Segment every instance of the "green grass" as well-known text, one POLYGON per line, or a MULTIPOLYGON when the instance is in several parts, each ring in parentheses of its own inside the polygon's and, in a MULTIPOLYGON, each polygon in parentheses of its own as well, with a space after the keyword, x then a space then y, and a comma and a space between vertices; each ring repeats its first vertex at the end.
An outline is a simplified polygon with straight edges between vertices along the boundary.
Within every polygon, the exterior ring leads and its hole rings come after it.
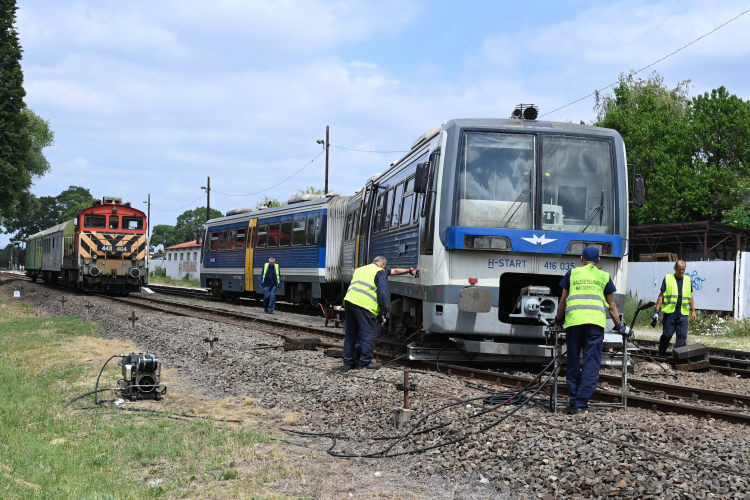
POLYGON ((171 278, 164 276, 149 276, 149 283, 165 285, 179 286, 188 287, 200 287, 200 280, 179 279, 181 280, 171 278))
MULTIPOLYGON (((642 310, 639 314, 635 325, 630 325, 633 319, 636 310, 638 306, 639 298, 629 293, 626 295, 624 317, 625 323, 635 328, 648 328, 650 324, 653 312, 653 308, 642 310)), ((643 300, 644 304, 649 301, 643 300)))
MULTIPOLYGON (((84 323, 79 317, 50 318, 33 316, 30 307, 0 300, 0 498, 140 499, 163 496, 190 496, 193 481, 231 481, 237 478, 237 472, 231 465, 231 460, 248 447, 265 439, 258 432, 237 428, 220 430, 214 422, 200 419, 172 420, 164 416, 128 412, 105 408, 83 409, 92 406, 88 398, 66 409, 64 405, 69 399, 91 389, 97 369, 92 360, 92 351, 96 360, 111 348, 121 348, 122 343, 100 339, 98 325, 84 323), (147 479, 163 478, 164 484, 149 487, 147 479), (86 345, 98 347, 87 352, 86 345)), ((116 377, 116 366, 103 376, 108 386, 116 377)))

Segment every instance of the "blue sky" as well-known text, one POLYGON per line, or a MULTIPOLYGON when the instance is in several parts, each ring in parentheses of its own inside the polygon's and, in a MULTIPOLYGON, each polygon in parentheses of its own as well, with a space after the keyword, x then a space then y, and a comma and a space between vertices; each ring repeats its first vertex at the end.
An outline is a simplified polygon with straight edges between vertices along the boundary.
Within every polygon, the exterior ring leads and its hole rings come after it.
MULTIPOLYGON (((517 102, 538 103, 543 114, 617 80, 619 73, 641 68, 718 26, 748 8, 745 2, 638 1, 438 2, 411 0, 367 2, 347 1, 98 1, 82 2, 20 1, 18 17, 28 106, 49 121, 56 134, 55 145, 45 150, 53 169, 31 189, 37 195, 56 195, 70 184, 88 187, 95 196, 118 195, 138 206, 152 193, 152 224, 172 224, 183 210, 206 205, 200 188, 211 175, 212 206, 222 211, 254 205, 263 194, 245 197, 223 195, 252 193, 273 186, 303 166, 320 152, 326 124, 331 126, 331 144, 365 150, 405 150, 422 132, 452 118, 507 117, 517 102)), ((750 13, 653 68, 671 85, 690 79, 694 95, 722 85, 746 100, 750 95, 746 68, 750 66, 750 13)), ((399 154, 367 154, 331 148, 330 189, 350 195, 374 174, 383 171, 399 154)), ((323 155, 296 176, 267 193, 282 200, 308 185, 323 186, 324 159, 323 155)), ((592 97, 544 118, 560 121, 591 121, 594 117, 592 97)), ((5 246, 9 236, 1 235, 0 245, 5 246)))

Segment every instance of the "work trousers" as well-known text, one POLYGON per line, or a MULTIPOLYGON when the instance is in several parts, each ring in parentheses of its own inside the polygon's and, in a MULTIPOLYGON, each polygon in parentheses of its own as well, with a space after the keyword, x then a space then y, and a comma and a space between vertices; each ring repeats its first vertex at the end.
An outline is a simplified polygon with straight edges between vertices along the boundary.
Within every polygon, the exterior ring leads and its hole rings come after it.
POLYGON ((585 324, 570 327, 566 329, 567 358, 566 377, 570 405, 579 408, 587 408, 590 398, 596 390, 601 364, 604 328, 596 325, 585 324), (583 364, 581 367, 580 356, 583 351, 583 364))
POLYGON ((676 333, 675 347, 681 347, 686 345, 688 332, 688 316, 682 314, 678 308, 673 312, 668 314, 664 314, 663 319, 663 332, 659 344, 659 352, 662 356, 666 355, 672 336, 676 333))
POLYGON ((377 324, 376 316, 371 312, 357 305, 345 301, 345 335, 343 353, 343 358, 345 366, 354 367, 359 366, 364 367, 372 363, 373 355, 374 343, 379 331, 377 324))
POLYGON ((277 286, 272 286, 270 287, 263 287, 264 293, 264 301, 263 299, 264 310, 267 312, 272 312, 275 308, 276 298, 277 286))

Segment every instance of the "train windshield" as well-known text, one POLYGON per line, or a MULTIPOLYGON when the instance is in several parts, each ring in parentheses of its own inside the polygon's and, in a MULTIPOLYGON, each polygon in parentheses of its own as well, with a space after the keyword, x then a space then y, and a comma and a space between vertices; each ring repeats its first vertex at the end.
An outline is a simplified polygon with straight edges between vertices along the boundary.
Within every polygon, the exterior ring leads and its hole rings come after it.
POLYGON ((515 134, 497 133, 469 132, 464 135, 459 170, 459 189, 458 224, 463 226, 524 229, 531 229, 533 222, 532 212, 535 153, 535 136, 515 134))
POLYGON ((549 230, 606 234, 612 234, 614 230, 614 171, 612 163, 611 142, 604 140, 557 136, 542 136, 541 150, 542 208, 542 230, 549 230))

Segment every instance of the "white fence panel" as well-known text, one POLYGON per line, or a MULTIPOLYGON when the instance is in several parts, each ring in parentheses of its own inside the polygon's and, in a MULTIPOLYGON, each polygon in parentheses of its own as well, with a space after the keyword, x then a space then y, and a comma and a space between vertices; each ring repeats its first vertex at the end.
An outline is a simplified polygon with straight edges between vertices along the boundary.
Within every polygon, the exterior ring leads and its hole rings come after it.
MULTIPOLYGON (((686 274, 691 276, 693 284, 693 292, 696 309, 705 310, 734 311, 735 261, 686 262, 686 274)), ((646 301, 651 300, 656 301, 660 291, 662 281, 665 275, 674 271, 674 262, 628 262, 628 292, 646 301)), ((750 301, 750 289, 748 295, 750 301)))

